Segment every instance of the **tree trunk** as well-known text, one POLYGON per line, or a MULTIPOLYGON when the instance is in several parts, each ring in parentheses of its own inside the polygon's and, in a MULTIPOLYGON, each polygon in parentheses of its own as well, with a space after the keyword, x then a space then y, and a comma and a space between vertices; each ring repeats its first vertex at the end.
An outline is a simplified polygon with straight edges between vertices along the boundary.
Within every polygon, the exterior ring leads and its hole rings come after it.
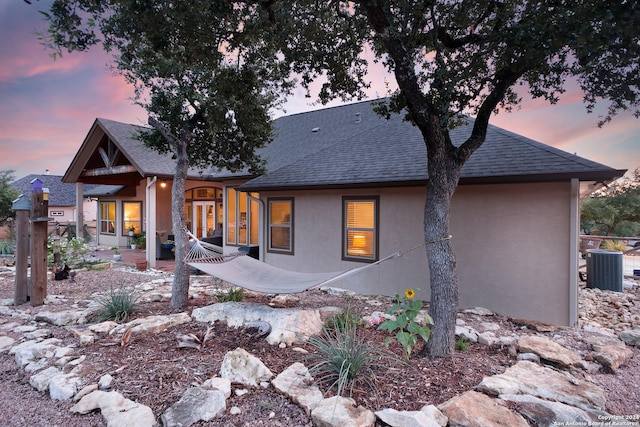
POLYGON ((448 136, 439 124, 439 117, 431 117, 428 128, 423 133, 427 147, 428 168, 429 176, 424 215, 424 230, 430 277, 431 298, 429 311, 434 321, 431 331, 431 335, 425 350, 432 357, 451 357, 455 347, 455 329, 458 304, 458 279, 455 256, 452 245, 449 228, 451 207, 451 200, 458 182, 461 165, 456 162, 453 147, 446 143, 448 136))
POLYGON ((184 230, 186 221, 184 208, 185 204, 185 186, 189 165, 187 150, 187 143, 179 139, 175 139, 174 144, 177 161, 172 190, 172 221, 173 231, 175 235, 175 268, 174 281, 172 287, 172 296, 170 306, 174 309, 180 309, 185 308, 188 304, 189 280, 189 266, 183 261, 189 250, 189 244, 187 236, 184 230))

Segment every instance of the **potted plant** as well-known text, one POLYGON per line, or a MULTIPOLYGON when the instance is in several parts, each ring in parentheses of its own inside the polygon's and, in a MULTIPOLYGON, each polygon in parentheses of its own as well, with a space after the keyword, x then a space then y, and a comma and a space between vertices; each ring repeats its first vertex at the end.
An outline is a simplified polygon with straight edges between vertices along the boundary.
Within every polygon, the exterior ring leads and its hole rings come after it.
POLYGON ((120 261, 121 259, 121 254, 119 248, 116 246, 115 246, 111 248, 113 251, 113 257, 114 261, 120 261))
POLYGON ((135 228, 134 226, 130 226, 128 229, 128 235, 131 237, 133 237, 135 233, 135 228))

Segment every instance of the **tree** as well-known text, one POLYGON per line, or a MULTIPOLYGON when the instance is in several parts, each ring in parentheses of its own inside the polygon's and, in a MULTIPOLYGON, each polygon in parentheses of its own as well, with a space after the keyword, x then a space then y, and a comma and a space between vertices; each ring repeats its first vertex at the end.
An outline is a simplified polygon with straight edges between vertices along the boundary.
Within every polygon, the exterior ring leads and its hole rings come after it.
POLYGON ((289 87, 286 77, 288 70, 255 30, 267 16, 258 1, 237 3, 201 0, 167 2, 160 0, 133 1, 119 0, 54 0, 49 13, 43 13, 49 22, 48 33, 40 35, 44 42, 54 50, 54 57, 61 55, 62 51, 83 51, 99 43, 105 51, 113 52, 115 67, 136 89, 136 101, 148 111, 152 130, 139 136, 147 145, 161 152, 170 152, 177 161, 172 191, 172 218, 176 244, 176 264, 171 303, 173 309, 187 306, 189 282, 188 266, 182 261, 189 249, 185 233, 184 192, 189 166, 207 168, 216 167, 236 171, 246 168, 251 172, 261 172, 262 165, 254 150, 270 142, 272 131, 269 113, 289 87))
POLYGON ((581 206, 581 220, 584 229, 588 229, 592 232, 597 229, 600 235, 636 236, 640 228, 640 168, 637 168, 630 179, 622 178, 603 190, 599 191, 583 202, 581 206))
POLYGON ((294 2, 278 2, 274 15, 281 18, 283 51, 295 70, 302 74, 304 84, 320 76, 327 77, 319 95, 322 100, 357 93, 367 87, 365 52, 372 50, 376 60, 382 61, 394 76, 398 87, 389 104, 379 105, 380 113, 402 112, 422 132, 427 152, 428 183, 424 217, 424 231, 431 286, 430 313, 435 322, 426 350, 431 356, 448 357, 453 353, 456 312, 458 305, 458 280, 455 257, 449 235, 451 199, 458 184, 461 169, 470 156, 484 143, 490 118, 500 108, 509 109, 518 104, 527 91, 530 96, 556 102, 571 77, 583 90, 587 111, 592 112, 601 98, 612 102, 601 123, 608 122, 620 109, 632 109, 639 116, 640 52, 639 34, 640 8, 638 1, 570 0, 551 1, 495 0, 465 1, 432 0, 423 2, 375 0, 315 2, 302 0, 294 2), (472 132, 461 146, 452 145, 449 131, 464 118, 463 114, 475 115, 472 132))
POLYGON ((15 218, 15 213, 12 208, 14 200, 19 196, 20 192, 11 187, 11 183, 14 179, 13 173, 16 172, 13 170, 0 170, 0 224, 5 223, 10 218, 15 218))

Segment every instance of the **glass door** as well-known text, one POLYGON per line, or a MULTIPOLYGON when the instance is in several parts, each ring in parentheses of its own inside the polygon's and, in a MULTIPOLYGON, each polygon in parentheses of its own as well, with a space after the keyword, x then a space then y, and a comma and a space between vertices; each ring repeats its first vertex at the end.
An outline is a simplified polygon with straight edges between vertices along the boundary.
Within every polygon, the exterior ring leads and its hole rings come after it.
POLYGON ((218 221, 215 202, 193 202, 193 228, 192 232, 199 239, 203 237, 213 237, 218 221))

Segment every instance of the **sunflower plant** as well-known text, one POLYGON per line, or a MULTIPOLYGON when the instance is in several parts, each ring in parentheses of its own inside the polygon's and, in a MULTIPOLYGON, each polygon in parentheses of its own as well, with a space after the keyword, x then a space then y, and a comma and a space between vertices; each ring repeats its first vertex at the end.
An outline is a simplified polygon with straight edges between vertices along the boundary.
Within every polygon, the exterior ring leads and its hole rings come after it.
MULTIPOLYGON (((415 299, 415 291, 412 289, 407 289, 403 295, 396 294, 394 298, 396 303, 385 313, 391 316, 379 326, 377 330, 387 330, 390 334, 396 332, 395 339, 402 345, 404 352, 404 356, 408 360, 420 337, 427 343, 430 335, 430 329, 428 325, 432 325, 434 320, 427 314, 424 315, 426 325, 422 325, 417 322, 416 318, 422 308, 422 301, 415 299)), ((385 339, 385 345, 387 346, 393 341, 394 337, 390 336, 385 339)))

